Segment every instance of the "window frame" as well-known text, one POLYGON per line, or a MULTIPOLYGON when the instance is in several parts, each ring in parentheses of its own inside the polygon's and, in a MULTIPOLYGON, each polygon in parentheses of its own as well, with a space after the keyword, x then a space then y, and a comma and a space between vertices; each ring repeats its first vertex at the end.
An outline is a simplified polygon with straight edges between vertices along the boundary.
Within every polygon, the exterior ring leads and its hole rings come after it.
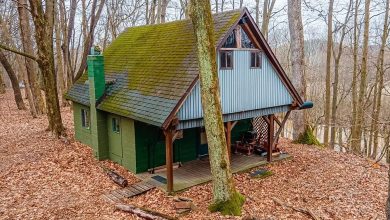
POLYGON ((258 50, 256 51, 251 51, 249 57, 250 55, 250 62, 249 64, 251 69, 261 69, 262 67, 262 52, 258 50), (252 55, 255 54, 255 66, 252 66, 252 55), (258 57, 257 63, 256 61, 256 57, 258 57), (257 64, 259 65, 256 65, 257 64))
POLYGON ((233 66, 234 60, 234 55, 233 50, 220 50, 219 53, 219 68, 223 70, 228 70, 233 69, 234 65, 233 66), (229 67, 227 66, 227 56, 228 58, 227 54, 229 53, 231 54, 231 58, 230 62, 231 66, 229 67), (224 66, 222 66, 222 57, 223 53, 225 58, 225 63, 226 65, 224 66))
POLYGON ((120 119, 117 117, 112 117, 111 121, 112 131, 112 132, 117 133, 119 134, 121 129, 120 126, 121 128, 120 123, 120 119))
POLYGON ((84 128, 89 130, 90 128, 90 113, 88 109, 82 108, 81 111, 81 126, 84 128))

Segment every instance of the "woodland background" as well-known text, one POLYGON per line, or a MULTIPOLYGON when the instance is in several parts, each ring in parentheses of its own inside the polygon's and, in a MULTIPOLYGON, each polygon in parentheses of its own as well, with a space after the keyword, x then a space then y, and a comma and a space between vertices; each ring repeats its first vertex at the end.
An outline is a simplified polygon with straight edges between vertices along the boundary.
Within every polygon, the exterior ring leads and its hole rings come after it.
MULTIPOLYGON (((245 7, 250 11, 287 73, 305 98, 314 102, 316 106, 305 115, 304 123, 312 128, 319 140, 327 146, 343 151, 348 151, 376 159, 389 158, 388 149, 390 138, 390 102, 389 71, 390 67, 389 14, 389 0, 336 0, 324 1, 305 0, 300 3, 304 35, 304 72, 299 76, 294 75, 291 66, 291 42, 289 28, 287 4, 291 1, 271 0, 218 0, 211 1, 213 13, 245 7)), ((0 46, 0 93, 7 87, 13 87, 18 108, 27 108, 24 104, 26 97, 32 117, 47 113, 49 120, 49 129, 60 137, 63 129, 58 105, 68 105, 62 96, 75 80, 79 78, 86 68, 86 60, 90 46, 99 45, 103 50, 127 27, 139 25, 162 23, 187 18, 188 0, 63 0, 42 2, 38 0, 0 0, 0 46), (18 91, 20 86, 24 95, 18 91)), ((286 129, 285 134, 294 133, 294 125, 286 129)))

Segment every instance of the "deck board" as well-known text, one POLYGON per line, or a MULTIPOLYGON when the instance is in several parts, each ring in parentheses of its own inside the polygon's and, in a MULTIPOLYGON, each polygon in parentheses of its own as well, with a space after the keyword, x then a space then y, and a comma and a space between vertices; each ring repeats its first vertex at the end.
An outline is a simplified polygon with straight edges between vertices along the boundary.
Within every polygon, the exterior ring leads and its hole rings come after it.
MULTIPOLYGON (((195 160, 183 163, 181 167, 174 169, 173 173, 174 177, 174 191, 181 191, 196 185, 211 181, 212 175, 211 177, 210 165, 208 159, 203 159, 201 160, 195 160)), ((231 168, 233 173, 245 171, 254 167, 265 165, 267 164, 266 157, 262 157, 257 155, 250 155, 250 156, 238 154, 233 154, 231 160, 231 168)), ((166 171, 156 171, 154 174, 146 173, 137 174, 137 177, 145 181, 149 181, 153 185, 158 187, 166 191, 166 184, 160 182, 150 178, 157 175, 166 178, 166 171)), ((285 154, 279 156, 273 157, 273 161, 278 161, 290 157, 289 155, 285 154)))

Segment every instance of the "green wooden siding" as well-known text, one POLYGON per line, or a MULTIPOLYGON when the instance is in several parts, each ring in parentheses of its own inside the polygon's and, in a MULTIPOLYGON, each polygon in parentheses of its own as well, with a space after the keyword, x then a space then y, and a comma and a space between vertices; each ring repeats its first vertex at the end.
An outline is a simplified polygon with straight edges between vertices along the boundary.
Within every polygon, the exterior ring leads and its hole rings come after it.
POLYGON ((92 145, 91 140, 91 130, 87 128, 82 127, 81 109, 85 109, 89 111, 90 111, 90 107, 86 106, 73 102, 73 110, 74 120, 75 138, 76 140, 82 143, 90 146, 92 145))
POLYGON ((136 173, 144 172, 148 170, 149 167, 158 166, 155 164, 160 164, 163 157, 165 163, 165 150, 164 137, 163 133, 160 128, 137 121, 136 120, 134 124, 135 128, 135 132, 136 154, 136 173), (156 161, 157 158, 160 161, 156 161))
POLYGON ((122 117, 120 121, 121 123, 122 142, 123 150, 123 156, 124 160, 122 160, 122 165, 134 173, 136 172, 136 154, 135 137, 135 133, 134 120, 122 117))
POLYGON ((113 131, 112 122, 112 118, 117 118, 119 122, 120 124, 120 131, 122 126, 120 122, 121 121, 119 116, 111 115, 110 114, 107 118, 107 124, 109 147, 109 155, 110 159, 117 163, 122 164, 123 152, 122 135, 122 131, 117 132, 113 131))
MULTIPOLYGON (((165 165, 165 137, 161 129, 155 126, 148 125, 137 121, 135 124, 135 131, 136 139, 135 137, 136 147, 136 173, 144 172, 151 168, 160 166, 165 165)), ((174 142, 174 161, 177 162, 179 161, 184 162, 196 159, 197 157, 197 147, 199 143, 198 139, 199 133, 197 128, 192 129, 188 129, 183 131, 183 138, 179 139, 174 142)))
POLYGON ((199 139, 200 133, 200 129, 198 128, 193 128, 191 129, 187 129, 183 130, 183 138, 181 139, 175 140, 174 145, 174 161, 186 162, 189 161, 193 160, 197 158, 197 147, 198 147, 200 143, 199 139))
POLYGON ((111 160, 120 164, 132 172, 136 172, 136 161, 135 140, 134 121, 130 119, 110 114, 107 118, 107 125, 109 148, 109 156, 111 160), (117 118, 119 122, 119 132, 114 131, 112 121, 113 118, 117 118))

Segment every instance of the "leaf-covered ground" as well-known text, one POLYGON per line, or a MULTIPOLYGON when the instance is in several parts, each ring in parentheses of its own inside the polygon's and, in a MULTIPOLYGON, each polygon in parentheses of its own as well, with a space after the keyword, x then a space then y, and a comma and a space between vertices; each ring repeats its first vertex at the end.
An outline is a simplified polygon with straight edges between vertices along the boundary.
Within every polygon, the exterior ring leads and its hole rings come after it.
MULTIPOLYGON (((54 138, 46 131, 47 121, 45 115, 33 120, 27 111, 17 111, 11 91, 6 94, 0 94, 0 219, 135 219, 135 216, 117 211, 100 197, 104 192, 117 188, 104 173, 102 165, 110 167, 116 170, 128 179, 130 183, 138 181, 135 177, 119 166, 107 161, 99 162, 95 160, 89 147, 74 141, 72 112, 69 107, 63 108, 62 113, 64 123, 67 129, 69 144, 54 138)), ((261 219, 310 219, 307 215, 282 207, 273 200, 277 199, 291 206, 308 210, 321 219, 385 219, 384 208, 387 195, 387 167, 374 168, 371 161, 349 154, 320 149, 310 146, 295 145, 283 140, 281 147, 294 157, 290 159, 267 166, 275 175, 263 179, 253 179, 246 173, 234 175, 237 188, 247 198, 243 211, 243 216, 230 219, 250 218, 261 219)), ((223 219, 227 218, 217 214, 208 212, 207 207, 211 199, 211 183, 191 188, 179 195, 194 199, 197 210, 179 217, 183 219, 223 219)), ((173 198, 165 195, 162 191, 155 189, 143 195, 127 200, 128 203, 149 208, 174 216, 173 198)))

